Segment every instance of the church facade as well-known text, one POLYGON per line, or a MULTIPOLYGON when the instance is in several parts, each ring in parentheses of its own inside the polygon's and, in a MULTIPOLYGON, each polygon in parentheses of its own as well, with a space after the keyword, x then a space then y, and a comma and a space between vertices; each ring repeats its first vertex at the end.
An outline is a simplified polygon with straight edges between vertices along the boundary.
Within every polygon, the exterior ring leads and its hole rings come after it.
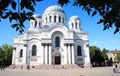
POLYGON ((14 40, 14 44, 13 47, 14 47, 12 59, 12 64, 16 66, 24 66, 28 65, 36 67, 36 66, 43 65, 72 65, 70 64, 76 65, 80 65, 89 66, 90 64, 89 46, 88 37, 88 33, 82 31, 81 26, 80 18, 79 17, 75 15, 70 18, 68 24, 68 28, 66 25, 66 15, 63 9, 59 6, 54 5, 47 8, 44 12, 42 16, 37 15, 39 14, 33 14, 34 20, 32 18, 30 21, 30 28, 21 35, 19 35, 15 36, 14 40))

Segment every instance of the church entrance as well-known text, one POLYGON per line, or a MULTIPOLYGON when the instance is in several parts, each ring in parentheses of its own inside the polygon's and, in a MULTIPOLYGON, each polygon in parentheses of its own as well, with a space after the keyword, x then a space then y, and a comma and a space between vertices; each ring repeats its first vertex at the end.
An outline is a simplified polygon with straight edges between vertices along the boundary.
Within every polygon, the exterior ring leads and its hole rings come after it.
POLYGON ((60 65, 61 64, 61 60, 60 56, 55 56, 55 65, 60 65))

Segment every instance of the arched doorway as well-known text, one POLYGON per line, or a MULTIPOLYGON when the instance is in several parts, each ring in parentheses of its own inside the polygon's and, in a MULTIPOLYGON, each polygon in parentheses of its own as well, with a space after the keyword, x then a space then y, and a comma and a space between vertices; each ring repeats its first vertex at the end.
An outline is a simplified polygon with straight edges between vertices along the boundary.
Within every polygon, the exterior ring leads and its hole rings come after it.
POLYGON ((60 65, 61 63, 61 57, 59 56, 55 56, 55 65, 60 65))

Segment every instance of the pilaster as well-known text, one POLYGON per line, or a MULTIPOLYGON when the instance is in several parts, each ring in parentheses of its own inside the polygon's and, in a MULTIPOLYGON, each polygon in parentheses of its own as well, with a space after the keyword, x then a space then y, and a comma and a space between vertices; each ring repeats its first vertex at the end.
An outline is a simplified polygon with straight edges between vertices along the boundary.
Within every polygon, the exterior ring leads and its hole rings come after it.
POLYGON ((74 53, 74 45, 71 46, 72 52, 72 64, 75 64, 74 53))
POLYGON ((47 45, 45 45, 45 64, 47 64, 47 58, 48 60, 47 55, 47 45))
POLYGON ((15 64, 15 56, 16 48, 14 46, 12 56, 12 64, 15 64))
POLYGON ((51 52, 51 45, 49 45, 49 65, 51 65, 51 55, 52 57, 51 52))
POLYGON ((68 63, 71 64, 71 60, 70 51, 70 45, 68 45, 68 63))

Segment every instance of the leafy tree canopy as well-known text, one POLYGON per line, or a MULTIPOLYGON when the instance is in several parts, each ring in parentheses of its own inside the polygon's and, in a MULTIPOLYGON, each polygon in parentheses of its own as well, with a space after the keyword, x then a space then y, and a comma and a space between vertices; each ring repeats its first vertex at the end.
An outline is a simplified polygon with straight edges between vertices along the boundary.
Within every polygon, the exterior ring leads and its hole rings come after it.
POLYGON ((2 18, 3 19, 7 19, 8 18, 10 22, 11 22, 15 21, 16 22, 12 24, 11 27, 16 29, 17 32, 18 30, 21 34, 24 30, 24 26, 25 28, 24 23, 26 20, 30 20, 31 18, 34 19, 31 17, 33 13, 35 10, 34 11, 34 6, 37 4, 35 3, 42 0, 0 0, 0 22, 2 18), (11 9, 8 8, 12 7, 11 8, 11 9))
MULTIPOLYGON (((101 17, 101 19, 97 22, 98 24, 103 23, 104 27, 103 31, 104 30, 114 27, 112 26, 115 26, 116 27, 114 33, 114 34, 118 32, 119 32, 120 28, 120 0, 58 0, 58 2, 62 7, 65 3, 66 5, 70 2, 72 2, 73 6, 80 7, 82 7, 89 15, 93 16, 97 14, 98 13, 101 17)), ((35 10, 34 11, 34 6, 37 4, 35 3, 43 0, 0 0, 0 19, 4 19, 9 18, 9 20, 10 22, 15 21, 17 21, 11 25, 13 27, 11 28, 16 28, 16 31, 18 31, 22 33, 24 30, 23 28, 25 27, 24 24, 25 21, 31 19, 29 18, 33 18, 31 16, 35 10), (12 9, 8 9, 8 7, 12 7, 12 9), (26 9, 28 10, 25 10, 26 9)))
MULTIPOLYGON (((114 32, 114 34, 118 32, 119 32, 120 28, 120 0, 74 0, 73 3, 73 5, 78 7, 82 7, 84 11, 85 10, 89 15, 93 16, 97 14, 98 13, 102 18, 97 22, 98 24, 103 23, 104 27, 103 31, 104 30, 114 27, 113 26, 113 24, 116 28, 114 32)), ((57 3, 60 3, 63 7, 63 5, 68 3, 73 0, 58 0, 59 2, 57 3)))
POLYGON ((118 55, 116 57, 119 62, 120 62, 120 52, 116 54, 118 55))
POLYGON ((0 63, 5 63, 6 65, 10 65, 12 61, 12 53, 13 47, 7 44, 2 45, 4 46, 0 46, 0 63))
POLYGON ((90 46, 90 56, 92 64, 94 62, 103 62, 104 60, 103 55, 101 51, 98 47, 94 46, 90 46))
POLYGON ((107 60, 108 58, 107 54, 108 50, 104 48, 103 47, 102 52, 104 60, 107 60))

